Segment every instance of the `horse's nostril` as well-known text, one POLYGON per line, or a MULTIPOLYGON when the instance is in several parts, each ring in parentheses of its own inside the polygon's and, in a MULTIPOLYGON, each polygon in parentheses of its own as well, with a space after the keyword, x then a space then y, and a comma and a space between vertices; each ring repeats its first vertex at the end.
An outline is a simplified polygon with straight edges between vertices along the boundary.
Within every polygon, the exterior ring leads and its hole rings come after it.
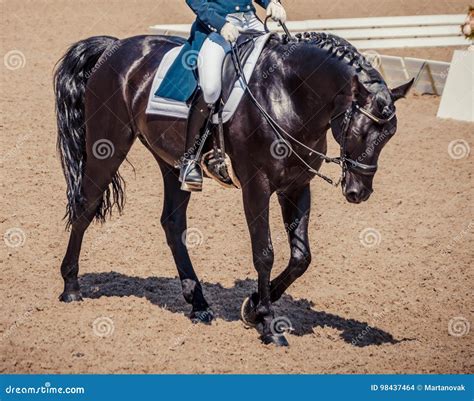
POLYGON ((358 202, 359 194, 359 192, 355 190, 349 190, 346 194, 346 198, 351 202, 358 202))

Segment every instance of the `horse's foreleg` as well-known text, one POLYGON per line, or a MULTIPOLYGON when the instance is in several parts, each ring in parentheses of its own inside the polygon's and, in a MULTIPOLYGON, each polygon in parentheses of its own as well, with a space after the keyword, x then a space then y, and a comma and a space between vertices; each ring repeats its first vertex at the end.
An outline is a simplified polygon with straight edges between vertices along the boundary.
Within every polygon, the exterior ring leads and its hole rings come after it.
POLYGON ((277 196, 279 200, 291 250, 291 256, 288 265, 284 271, 271 282, 271 301, 274 302, 278 300, 292 283, 298 278, 304 274, 311 262, 311 256, 308 235, 308 226, 310 211, 310 189, 309 184, 304 187, 296 190, 290 193, 282 193, 277 196))
POLYGON ((269 224, 269 203, 271 192, 265 185, 261 185, 260 180, 255 180, 243 187, 243 194, 244 206, 246 217, 251 239, 252 249, 253 263, 258 275, 258 292, 254 294, 244 302, 244 309, 247 308, 247 311, 243 310, 244 319, 247 323, 250 321, 255 324, 261 335, 261 341, 267 344, 272 343, 279 345, 287 345, 286 339, 281 335, 274 334, 272 326, 274 315, 270 297, 270 280, 271 272, 274 260, 274 255, 269 224))
POLYGON ((204 297, 202 287, 192 265, 186 245, 186 233, 187 227, 186 214, 188 205, 190 198, 190 193, 180 189, 179 177, 176 170, 159 161, 160 167, 163 174, 165 194, 161 222, 165 232, 168 244, 171 249, 178 271, 182 286, 183 294, 186 301, 193 306, 190 318, 195 322, 211 323, 213 315, 207 302, 204 297))

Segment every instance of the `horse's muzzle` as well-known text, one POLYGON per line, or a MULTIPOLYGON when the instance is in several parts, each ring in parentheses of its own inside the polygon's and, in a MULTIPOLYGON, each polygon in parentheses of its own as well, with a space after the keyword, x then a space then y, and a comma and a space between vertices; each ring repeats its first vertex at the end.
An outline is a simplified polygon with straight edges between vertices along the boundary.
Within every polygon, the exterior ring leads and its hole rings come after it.
POLYGON ((346 181, 342 187, 343 191, 343 194, 348 202, 351 203, 358 204, 367 200, 368 200, 372 192, 372 189, 367 188, 360 182, 356 180, 351 179, 346 181))

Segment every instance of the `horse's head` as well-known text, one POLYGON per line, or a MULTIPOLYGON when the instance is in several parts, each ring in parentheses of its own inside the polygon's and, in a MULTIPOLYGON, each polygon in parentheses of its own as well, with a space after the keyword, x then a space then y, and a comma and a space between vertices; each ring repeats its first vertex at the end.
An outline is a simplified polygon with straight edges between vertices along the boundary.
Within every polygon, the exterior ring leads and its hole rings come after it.
POLYGON ((407 83, 391 90, 383 82, 367 85, 362 84, 356 74, 352 79, 351 86, 352 95, 348 105, 346 97, 346 111, 332 118, 331 125, 335 138, 341 147, 341 160, 343 168, 342 191, 347 200, 352 203, 359 203, 367 200, 373 191, 373 179, 376 172, 378 159, 382 149, 397 130, 397 123, 395 102, 406 95, 413 83, 413 79, 407 83))

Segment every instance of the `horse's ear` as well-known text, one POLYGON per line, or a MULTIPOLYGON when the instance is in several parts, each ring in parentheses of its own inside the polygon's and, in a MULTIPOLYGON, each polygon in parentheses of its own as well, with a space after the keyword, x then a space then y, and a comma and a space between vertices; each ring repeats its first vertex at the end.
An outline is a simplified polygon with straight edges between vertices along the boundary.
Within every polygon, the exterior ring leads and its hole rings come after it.
POLYGON ((363 104, 366 100, 370 93, 360 81, 357 75, 353 75, 351 83, 351 88, 354 100, 358 101, 363 104))
POLYGON ((393 89, 391 89, 391 94, 394 102, 395 101, 396 101, 400 99, 400 98, 404 98, 412 86, 414 82, 414 78, 413 77, 410 81, 400 86, 393 89))

